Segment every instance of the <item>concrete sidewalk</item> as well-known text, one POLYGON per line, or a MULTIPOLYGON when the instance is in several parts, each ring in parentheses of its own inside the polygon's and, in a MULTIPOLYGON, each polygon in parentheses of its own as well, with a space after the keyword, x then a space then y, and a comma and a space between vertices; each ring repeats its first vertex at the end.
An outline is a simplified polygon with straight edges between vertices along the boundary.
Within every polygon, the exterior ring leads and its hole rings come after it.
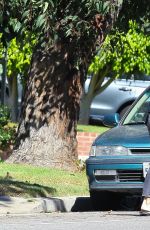
POLYGON ((69 197, 49 198, 28 198, 28 199, 17 197, 12 197, 0 196, 0 214, 20 214, 41 213, 60 212, 68 212, 87 211, 91 211, 92 209, 89 197, 69 197))

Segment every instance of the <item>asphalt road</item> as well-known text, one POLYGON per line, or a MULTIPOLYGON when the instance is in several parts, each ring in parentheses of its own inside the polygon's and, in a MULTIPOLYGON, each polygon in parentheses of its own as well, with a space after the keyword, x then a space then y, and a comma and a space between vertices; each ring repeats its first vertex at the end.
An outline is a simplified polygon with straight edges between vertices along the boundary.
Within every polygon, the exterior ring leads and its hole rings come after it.
POLYGON ((29 215, 12 215, 0 216, 0 230, 79 230, 77 229, 86 230, 102 230, 100 229, 107 230, 150 230, 150 217, 148 216, 146 217, 140 216, 138 212, 79 212, 71 212, 69 213, 51 213, 47 214, 29 215))

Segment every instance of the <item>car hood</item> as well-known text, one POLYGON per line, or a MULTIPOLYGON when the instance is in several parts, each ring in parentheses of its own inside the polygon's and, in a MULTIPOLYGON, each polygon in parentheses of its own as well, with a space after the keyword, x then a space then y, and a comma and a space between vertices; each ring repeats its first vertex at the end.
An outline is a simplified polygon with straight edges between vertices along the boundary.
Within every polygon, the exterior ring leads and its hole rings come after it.
POLYGON ((119 145, 130 148, 150 148, 150 134, 149 134, 147 126, 142 124, 143 125, 130 125, 120 126, 120 125, 108 131, 101 135, 95 140, 94 145, 101 145, 106 146, 119 145))

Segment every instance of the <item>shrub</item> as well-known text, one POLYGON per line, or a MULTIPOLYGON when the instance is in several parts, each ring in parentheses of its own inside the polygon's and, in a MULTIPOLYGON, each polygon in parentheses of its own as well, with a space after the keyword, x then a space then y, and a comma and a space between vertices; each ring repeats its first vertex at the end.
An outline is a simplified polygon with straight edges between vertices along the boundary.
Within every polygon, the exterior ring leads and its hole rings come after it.
POLYGON ((10 112, 8 108, 9 107, 4 106, 0 106, 0 149, 3 149, 7 148, 10 143, 13 143, 15 135, 16 129, 16 124, 10 122, 10 112))
POLYGON ((7 124, 10 117, 10 113, 8 107, 6 106, 0 106, 0 127, 2 127, 6 125, 7 124))

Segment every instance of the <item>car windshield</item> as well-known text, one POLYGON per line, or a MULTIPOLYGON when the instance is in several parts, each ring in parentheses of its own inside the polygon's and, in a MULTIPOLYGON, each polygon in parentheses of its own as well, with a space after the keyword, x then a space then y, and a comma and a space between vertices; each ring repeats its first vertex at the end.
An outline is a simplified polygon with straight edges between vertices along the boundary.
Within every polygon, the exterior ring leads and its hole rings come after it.
POLYGON ((140 124, 144 124, 142 123, 146 124, 147 119, 148 115, 150 112, 150 90, 146 91, 145 92, 143 95, 137 102, 133 107, 123 122, 123 125, 129 125, 140 124))

